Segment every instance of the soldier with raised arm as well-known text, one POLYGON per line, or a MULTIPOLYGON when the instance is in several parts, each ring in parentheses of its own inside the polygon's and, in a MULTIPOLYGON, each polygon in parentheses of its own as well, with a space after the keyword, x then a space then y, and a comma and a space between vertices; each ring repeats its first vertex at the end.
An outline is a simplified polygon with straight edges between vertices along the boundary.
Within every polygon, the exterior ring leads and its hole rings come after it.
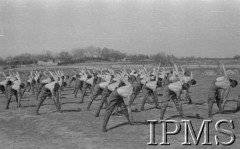
POLYGON ((153 100, 155 104, 155 108, 158 108, 159 107, 157 94, 156 92, 157 88, 162 86, 162 78, 159 77, 160 65, 160 63, 157 71, 156 73, 154 69, 154 73, 155 77, 153 75, 152 80, 150 76, 148 76, 146 80, 145 79, 146 83, 146 84, 143 85, 142 89, 143 95, 143 99, 141 105, 141 111, 144 111, 144 106, 149 96, 152 96, 153 100))
POLYGON ((219 112, 222 113, 224 109, 224 107, 226 103, 228 95, 230 91, 230 88, 233 88, 237 86, 238 84, 239 83, 235 80, 229 79, 228 78, 224 65, 222 65, 224 73, 224 76, 216 78, 212 83, 209 89, 208 96, 208 117, 210 118, 214 117, 212 115, 212 109, 214 101, 216 100, 217 105, 219 109, 219 112), (223 105, 221 105, 221 101, 223 101, 223 105), (221 94, 223 95, 220 95, 221 94))
POLYGON ((41 106, 46 99, 47 97, 51 97, 55 105, 58 112, 60 112, 60 98, 59 100, 60 96, 60 86, 58 80, 59 82, 59 77, 56 75, 51 74, 54 79, 54 81, 43 86, 40 93, 38 97, 39 102, 37 106, 36 113, 38 116, 39 114, 39 110, 41 106))
POLYGON ((182 91, 184 90, 188 90, 192 82, 185 83, 182 76, 179 72, 177 66, 174 64, 175 69, 177 74, 177 78, 178 76, 180 80, 173 83, 171 83, 165 86, 163 90, 163 104, 160 113, 160 120, 163 120, 164 118, 165 113, 168 106, 168 102, 171 100, 173 100, 174 103, 177 110, 182 118, 184 117, 183 111, 182 108, 182 104, 180 102, 180 96, 182 91))
POLYGON ((102 87, 106 87, 103 90, 101 100, 101 102, 95 115, 95 117, 99 117, 99 115, 104 103, 105 103, 107 108, 108 104, 107 99, 109 97, 111 93, 119 87, 126 85, 121 81, 120 76, 121 75, 115 74, 113 71, 112 73, 107 75, 106 79, 109 80, 106 83, 104 82, 100 84, 102 87))
POLYGON ((21 105, 20 103, 21 95, 21 89, 24 89, 25 86, 21 81, 19 73, 17 72, 15 76, 8 81, 6 89, 7 94, 6 98, 7 96, 7 100, 6 109, 9 109, 9 105, 11 101, 12 96, 14 95, 16 99, 18 109, 21 105))
POLYGON ((131 112, 130 99, 131 94, 133 89, 132 85, 129 81, 128 83, 128 76, 123 77, 121 79, 126 85, 122 87, 116 89, 110 94, 109 99, 109 103, 107 107, 106 113, 104 117, 103 128, 102 127, 102 132, 107 132, 106 127, 110 117, 116 106, 120 107, 122 109, 122 113, 124 114, 127 119, 129 123, 129 124, 133 124, 131 112), (123 98, 127 98, 127 107, 126 104, 124 102, 123 98))

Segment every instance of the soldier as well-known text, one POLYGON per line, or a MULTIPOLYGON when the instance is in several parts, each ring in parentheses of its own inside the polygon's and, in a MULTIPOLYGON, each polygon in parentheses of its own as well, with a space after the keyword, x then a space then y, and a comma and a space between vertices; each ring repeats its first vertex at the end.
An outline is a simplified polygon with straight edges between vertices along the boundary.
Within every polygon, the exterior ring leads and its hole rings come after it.
POLYGON ((23 96, 23 95, 27 89, 28 88, 29 88, 28 93, 32 88, 32 93, 34 93, 34 81, 32 80, 34 80, 32 71, 31 71, 27 81, 24 89, 21 96, 23 96))
MULTIPOLYGON (((196 84, 196 82, 193 78, 193 73, 188 71, 184 71, 186 70, 181 67, 183 72, 182 71, 183 75, 183 79, 185 83, 189 83, 190 81, 192 82, 189 84, 194 85, 196 84)), ((184 97, 186 102, 188 102, 188 104, 192 104, 192 100, 189 94, 189 90, 183 90, 184 97)))
MULTIPOLYGON (((91 98, 91 100, 88 105, 87 110, 90 110, 90 107, 92 103, 97 97, 103 93, 104 88, 106 88, 109 84, 113 78, 114 77, 113 75, 110 76, 110 75, 105 78, 103 79, 106 81, 99 84, 95 85, 91 98)), ((102 76, 100 77, 99 75, 99 78, 103 77, 102 78, 104 77, 102 76)))
POLYGON ((216 100, 217 105, 219 109, 219 112, 222 113, 224 109, 225 104, 229 93, 230 91, 230 87, 234 88, 235 87, 239 84, 238 83, 236 80, 228 79, 225 77, 219 77, 213 81, 209 89, 208 96, 208 117, 210 118, 214 117, 212 115, 212 109, 214 101, 216 100), (221 89, 223 92, 222 97, 220 91, 221 89), (221 100, 223 101, 223 105, 221 105, 221 100))
POLYGON ((4 80, 0 82, 0 90, 2 93, 3 94, 6 96, 7 95, 6 92, 6 88, 8 80, 4 80))
POLYGON ((56 81, 47 84, 43 86, 40 93, 38 97, 39 102, 37 106, 36 113, 36 115, 39 115, 39 110, 41 106, 47 97, 52 97, 52 98, 57 110, 57 112, 60 112, 61 107, 60 103, 60 99, 58 98, 60 98, 59 93, 60 95, 60 86, 58 82, 58 77, 54 77, 54 80, 56 81))
POLYGON ((16 77, 15 75, 16 80, 15 81, 11 81, 11 79, 7 82, 6 89, 7 94, 6 96, 7 100, 6 109, 9 109, 9 105, 11 101, 12 96, 14 95, 16 99, 18 109, 21 105, 20 103, 21 95, 21 89, 25 89, 23 88, 25 87, 23 83, 21 83, 21 80, 19 75, 17 71, 16 77))
MULTIPOLYGON (((45 72, 42 73, 48 78, 43 80, 39 83, 39 85, 38 90, 36 98, 37 101, 38 99, 38 97, 42 89, 45 85, 50 83, 54 81, 53 76, 46 75, 48 74, 45 72)), ((52 72, 49 71, 51 75, 52 75, 52 72)))
POLYGON ((77 98, 77 94, 80 89, 81 93, 82 93, 83 82, 84 81, 80 80, 80 75, 78 74, 76 74, 75 83, 74 91, 73 94, 75 94, 74 97, 77 98))
POLYGON ((188 90, 191 84, 192 85, 196 83, 196 81, 194 80, 187 82, 185 82, 182 75, 180 74, 176 65, 174 65, 175 67, 178 78, 181 81, 178 81, 171 83, 168 85, 164 87, 163 92, 163 104, 161 110, 160 116, 160 120, 162 120, 164 117, 165 112, 168 105, 168 102, 172 99, 178 112, 179 112, 180 116, 181 117, 183 118, 184 116, 182 108, 182 103, 181 105, 180 100, 181 92, 184 90, 188 90))
MULTIPOLYGON (((106 127, 108 122, 111 115, 114 110, 115 107, 117 106, 121 108, 123 113, 127 119, 130 125, 131 125, 134 123, 133 121, 131 105, 131 96, 133 92, 133 86, 130 81, 129 83, 128 76, 124 75, 126 76, 124 76, 120 78, 125 84, 126 85, 119 88, 118 88, 110 94, 109 101, 109 102, 104 119, 102 132, 106 132, 106 127), (125 98, 127 103, 127 107, 125 104, 123 98, 125 98)), ((159 64, 157 75, 158 77, 160 66, 160 65, 159 64)))
MULTIPOLYGON (((101 101, 101 102, 97 111, 95 115, 95 117, 99 117, 99 114, 102 108, 104 103, 106 104, 106 108, 108 104, 107 99, 114 90, 118 89, 118 88, 123 86, 126 85, 120 78, 121 78, 121 76, 117 74, 115 74, 112 70, 112 75, 114 75, 114 79, 112 76, 111 78, 108 86, 105 87, 102 94, 101 101)), ((123 76, 127 74, 121 74, 123 76)))
POLYGON ((39 90, 39 86, 42 75, 41 72, 36 71, 35 74, 34 79, 37 92, 39 90))
POLYGON ((83 91, 82 95, 80 99, 80 103, 83 103, 84 98, 86 94, 87 89, 89 89, 92 94, 93 92, 94 86, 95 86, 98 79, 98 78, 97 74, 94 70, 92 74, 89 70, 88 73, 90 75, 87 75, 87 78, 83 80, 83 91))
POLYGON ((93 76, 89 75, 85 74, 87 75, 82 76, 80 79, 80 81, 83 81, 83 85, 82 94, 80 98, 80 103, 83 103, 84 99, 84 98, 86 94, 87 89, 89 89, 91 92, 92 87, 91 89, 91 85, 93 85, 93 80, 94 80, 93 76))
POLYGON ((164 87, 163 92, 163 103, 160 114, 160 120, 163 120, 166 109, 168 106, 168 101, 169 103, 170 99, 172 99, 178 112, 179 112, 181 118, 185 117, 184 116, 182 108, 182 104, 180 102, 179 104, 180 94, 181 90, 186 90, 191 86, 187 83, 184 83, 180 81, 177 82, 173 83, 172 83, 164 87))
POLYGON ((107 131, 106 128, 108 122, 110 117, 116 106, 119 106, 122 110, 123 113, 127 119, 129 124, 131 125, 132 123, 130 120, 130 118, 128 112, 127 107, 124 102, 123 98, 121 97, 117 91, 118 90, 116 90, 112 92, 109 98, 109 102, 106 112, 104 119, 103 125, 102 132, 106 132, 107 131))
MULTIPOLYGON (((160 65, 159 66, 158 71, 159 72, 155 73, 155 77, 151 80, 145 83, 147 84, 143 85, 142 89, 143 97, 144 97, 142 101, 141 107, 141 111, 144 111, 144 106, 146 102, 147 98, 148 100, 149 95, 152 96, 153 100, 155 104, 155 108, 159 108, 158 99, 156 91, 158 87, 162 87, 162 78, 159 77, 160 65)), ((151 78, 146 79, 148 80, 151 78)))
POLYGON ((132 77, 133 91, 130 98, 131 103, 132 105, 137 96, 140 92, 142 90, 143 84, 141 82, 142 78, 140 77, 140 73, 139 73, 135 71, 131 74, 131 73, 129 74, 133 76, 130 77, 132 77))
POLYGON ((224 74, 224 76, 220 77, 213 81, 209 90, 208 97, 208 117, 211 118, 212 118, 212 109, 214 101, 216 100, 218 108, 219 108, 219 112, 222 113, 224 109, 224 107, 226 103, 229 92, 231 87, 233 88, 237 86, 238 84, 239 83, 235 80, 229 79, 227 74, 226 71, 225 67, 222 63, 222 67, 224 74), (221 103, 223 100, 223 105, 221 105, 221 103))
POLYGON ((3 71, 2 73, 4 77, 6 79, 0 82, 0 89, 2 92, 2 94, 5 94, 7 100, 7 85, 10 80, 12 82, 16 80, 16 78, 11 76, 7 77, 3 71))
POLYGON ((76 78, 77 73, 75 71, 74 73, 70 78, 69 82, 68 87, 70 87, 71 83, 76 80, 77 76, 76 78))

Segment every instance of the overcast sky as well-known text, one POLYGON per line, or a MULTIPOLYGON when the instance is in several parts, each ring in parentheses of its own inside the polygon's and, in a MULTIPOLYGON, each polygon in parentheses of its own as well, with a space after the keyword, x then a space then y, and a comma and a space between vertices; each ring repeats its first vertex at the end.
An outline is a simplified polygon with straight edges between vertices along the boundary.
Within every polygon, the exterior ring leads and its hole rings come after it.
POLYGON ((177 56, 225 57, 229 57, 240 53, 240 0, 0 0, 0 57, 13 56, 24 52, 33 53, 40 53, 44 50, 50 50, 56 52, 64 50, 70 50, 78 47, 95 46, 112 48, 129 53, 137 53, 152 54, 163 51, 169 54, 173 54, 177 56))

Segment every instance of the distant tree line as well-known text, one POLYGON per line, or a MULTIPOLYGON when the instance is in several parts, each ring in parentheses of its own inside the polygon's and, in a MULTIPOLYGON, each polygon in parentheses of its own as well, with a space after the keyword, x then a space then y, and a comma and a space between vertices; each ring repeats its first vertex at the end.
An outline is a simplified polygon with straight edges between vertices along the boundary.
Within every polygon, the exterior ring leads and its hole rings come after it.
POLYGON ((235 59, 238 61, 240 60, 240 55, 235 55, 234 58, 235 59))
MULTIPOLYGON (((187 63, 193 61, 197 59, 200 60, 205 58, 196 58, 192 56, 190 57, 177 57, 173 55, 168 55, 164 52, 160 52, 156 54, 150 55, 142 54, 128 55, 117 50, 104 47, 104 48, 90 46, 88 47, 81 48, 77 48, 67 51, 67 50, 59 52, 60 53, 54 53, 50 51, 46 51, 41 54, 32 54, 26 53, 15 56, 10 56, 4 59, 0 57, 0 65, 21 65, 36 64, 39 60, 43 61, 47 61, 51 60, 60 64, 64 64, 81 63, 88 61, 124 61, 128 62, 144 64, 145 63, 160 63, 163 65, 168 65, 174 63, 172 62, 180 61, 184 61, 187 63)), ((233 58, 239 61, 240 59, 240 55, 237 55, 233 57, 233 58)))
POLYGON ((32 54, 26 53, 15 56, 8 56, 6 59, 0 58, 0 65, 21 65, 36 64, 38 60, 44 61, 48 61, 50 60, 62 64, 79 63, 87 61, 120 61, 124 60, 127 56, 128 55, 117 50, 106 48, 107 47, 102 48, 90 46, 89 47, 81 48, 77 48, 67 51, 67 50, 59 52, 60 53, 53 53, 50 51, 46 51, 41 54, 32 54))

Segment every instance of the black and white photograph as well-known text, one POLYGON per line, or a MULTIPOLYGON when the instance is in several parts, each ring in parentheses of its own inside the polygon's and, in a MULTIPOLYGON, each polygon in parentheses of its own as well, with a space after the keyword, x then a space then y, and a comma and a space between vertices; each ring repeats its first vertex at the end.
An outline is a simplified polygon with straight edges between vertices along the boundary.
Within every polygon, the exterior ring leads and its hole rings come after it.
POLYGON ((240 0, 0 0, 0 149, 163 149, 226 149, 240 149, 240 23, 240 0))

